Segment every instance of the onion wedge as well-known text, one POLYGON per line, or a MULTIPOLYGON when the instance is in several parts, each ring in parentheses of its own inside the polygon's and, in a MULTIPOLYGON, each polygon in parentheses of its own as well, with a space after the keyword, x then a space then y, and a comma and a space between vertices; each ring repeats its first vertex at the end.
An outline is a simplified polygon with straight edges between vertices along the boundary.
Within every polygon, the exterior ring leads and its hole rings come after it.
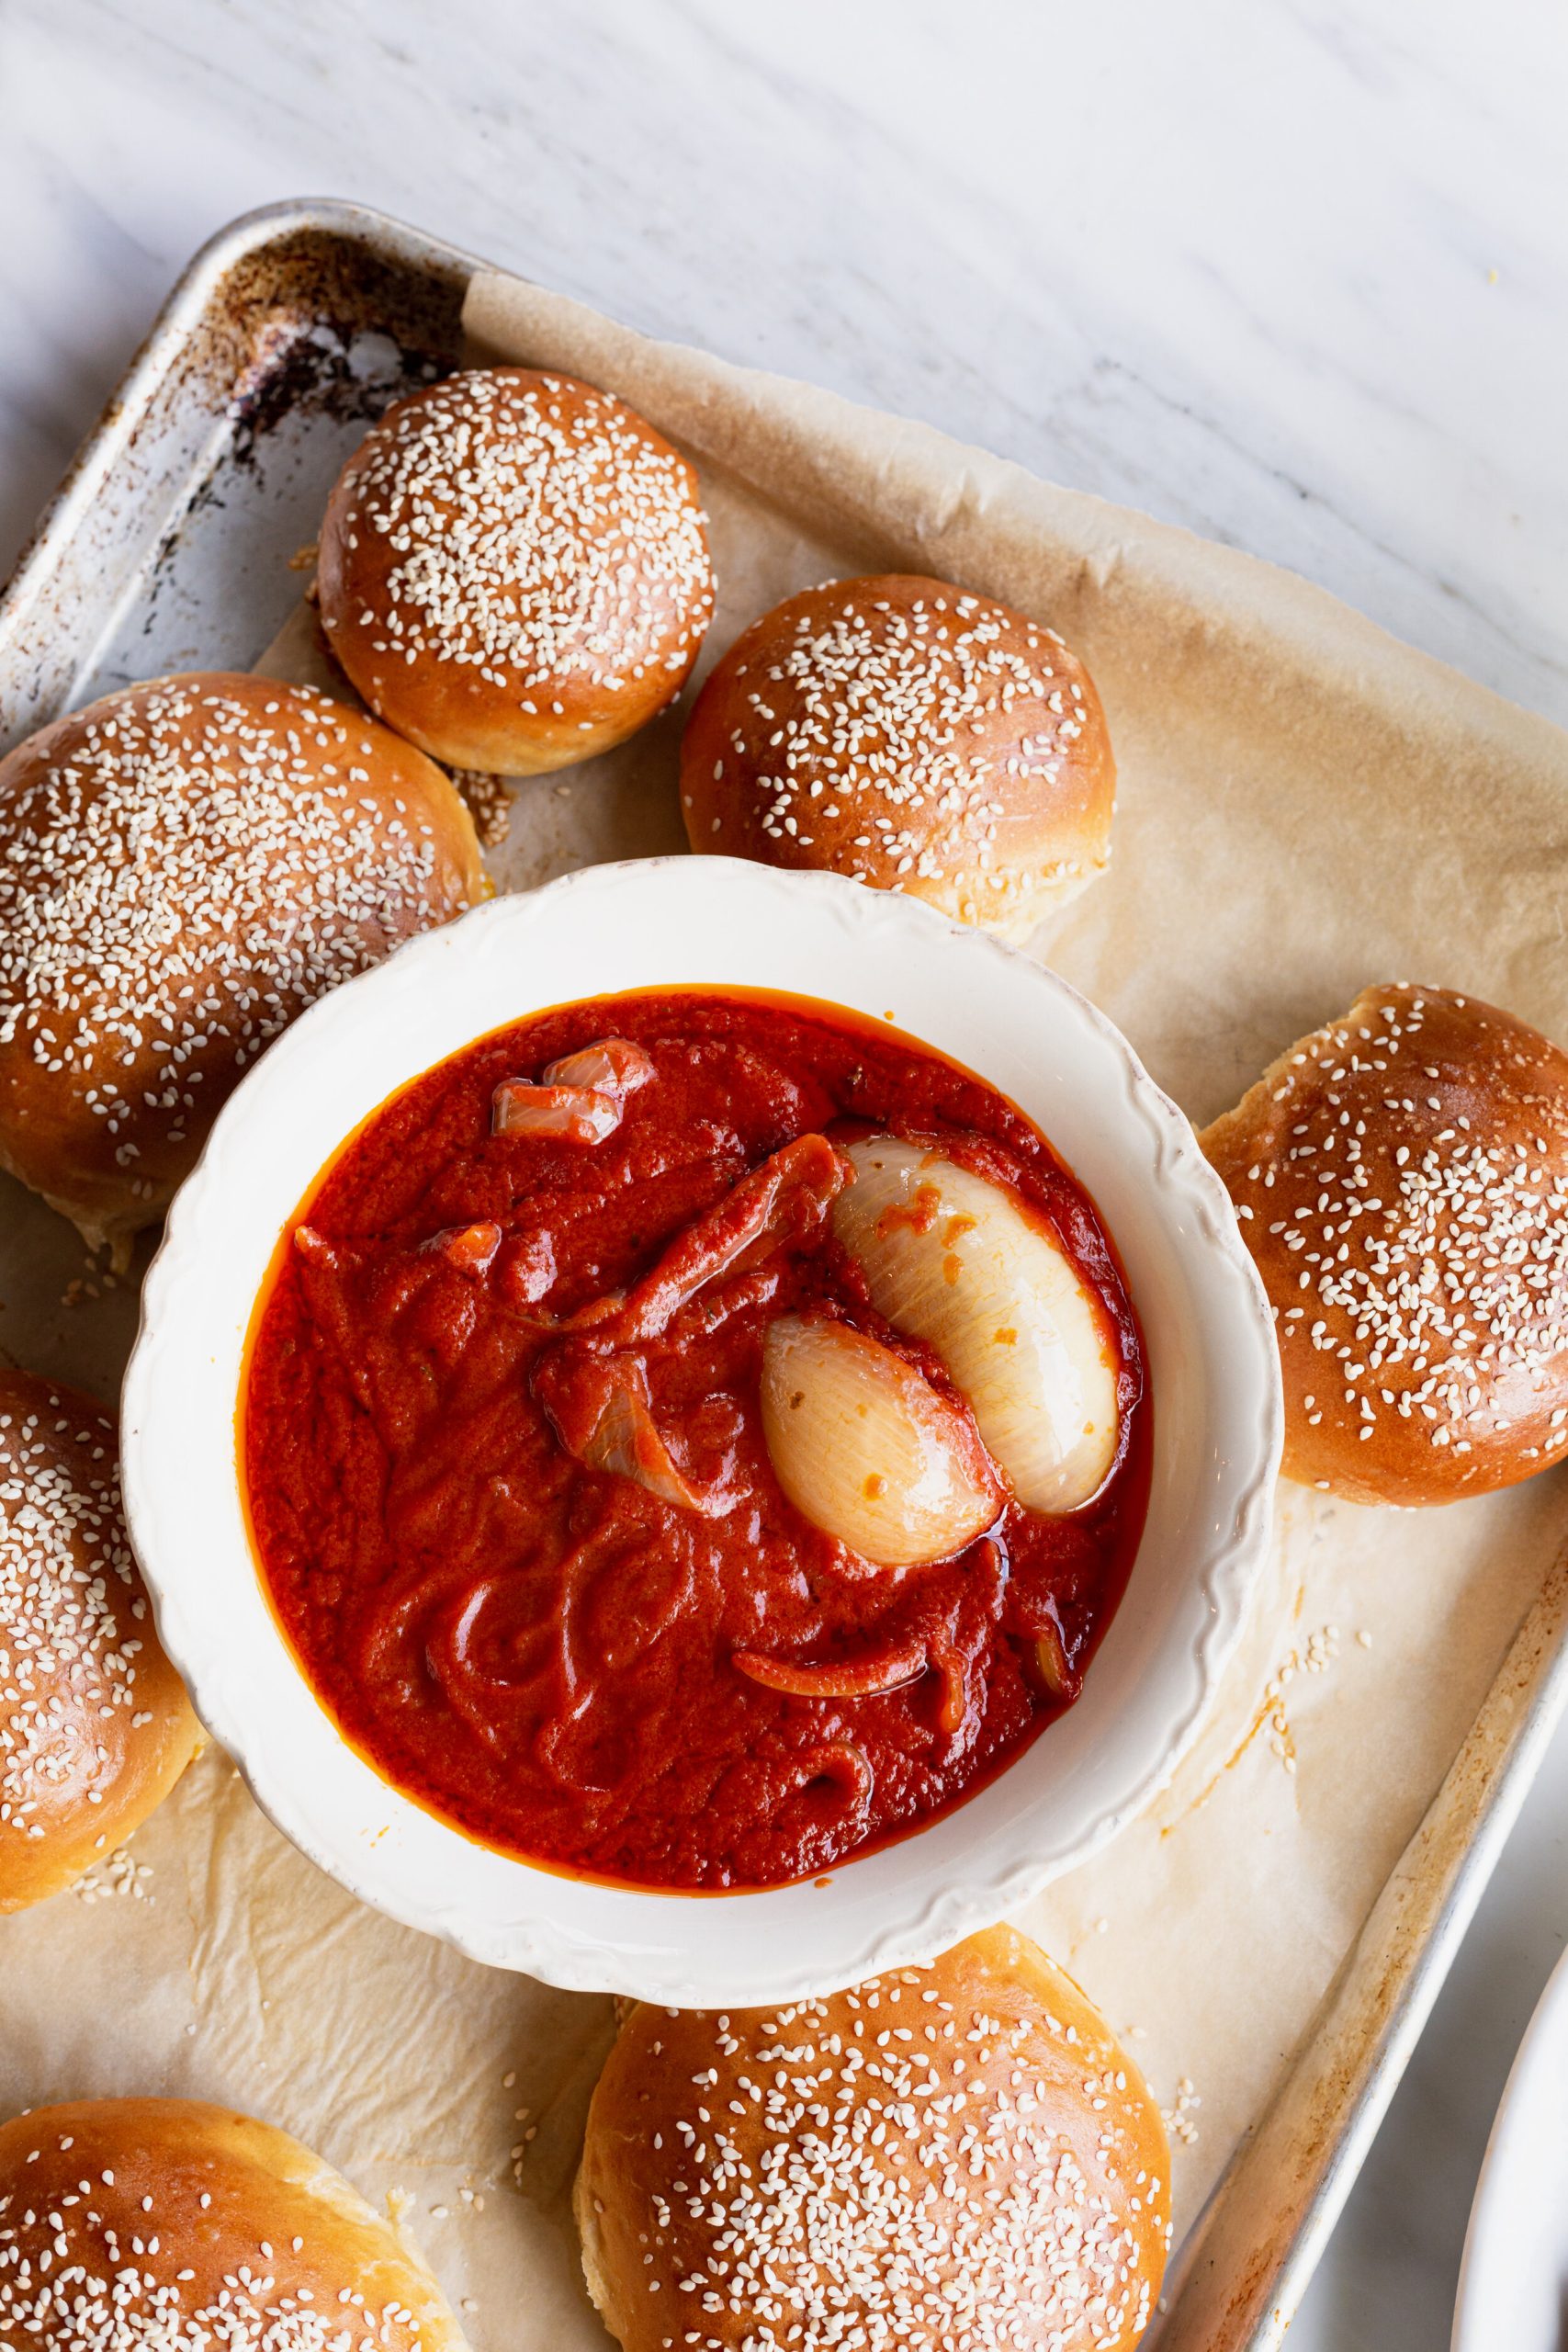
POLYGON ((785 1316, 770 1326, 764 1339, 761 1395, 763 1434, 784 1496, 813 1523, 877 1566, 910 1566, 952 1556, 996 1521, 1002 1501, 982 1449, 964 1414, 892 1350, 841 1323, 785 1316))
POLYGON ((1098 1491, 1114 1463, 1118 1440, 1117 1364, 1112 1334, 1102 1308, 1044 1223, 1031 1218, 1007 1188, 919 1144, 881 1135, 848 1147, 856 1180, 834 1203, 834 1232, 865 1275, 872 1301, 895 1329, 922 1340, 933 1349, 973 1410, 981 1436, 1026 1510, 1056 1515, 1076 1510, 1098 1491))

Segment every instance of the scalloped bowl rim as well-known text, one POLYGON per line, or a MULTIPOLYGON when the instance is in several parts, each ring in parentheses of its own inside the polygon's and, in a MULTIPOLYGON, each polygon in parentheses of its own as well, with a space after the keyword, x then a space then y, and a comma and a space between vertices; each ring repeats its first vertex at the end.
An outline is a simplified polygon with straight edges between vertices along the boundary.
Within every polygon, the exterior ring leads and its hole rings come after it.
POLYGON ((1100 1848, 1160 1791, 1190 1744, 1237 1640, 1266 1548, 1283 1418, 1271 1315, 1225 1193, 1186 1121, 1106 1016, 1050 969, 910 899, 843 881, 714 858, 675 856, 594 867, 481 906, 322 999, 272 1044, 231 1096, 174 1206, 147 1281, 121 1408, 126 1511, 162 1638, 208 1730, 236 1763, 261 1809, 302 1852, 361 1900, 483 1961, 562 1985, 702 2007, 806 1998, 933 1954, 1002 1916, 1100 1848), (1148 1343, 1155 1419, 1150 1514, 1128 1587, 1076 1706, 964 1804, 898 1841, 792 1887, 696 1896, 608 1886, 549 1871, 486 1848, 400 1793, 344 1741, 309 1687, 266 1603, 243 1524, 232 1423, 251 1308, 281 1232, 346 1134, 400 1087, 475 1037, 547 1005, 632 989, 706 985, 775 989, 889 1017, 1019 1102, 1091 1191, 1122 1252, 1148 1343))

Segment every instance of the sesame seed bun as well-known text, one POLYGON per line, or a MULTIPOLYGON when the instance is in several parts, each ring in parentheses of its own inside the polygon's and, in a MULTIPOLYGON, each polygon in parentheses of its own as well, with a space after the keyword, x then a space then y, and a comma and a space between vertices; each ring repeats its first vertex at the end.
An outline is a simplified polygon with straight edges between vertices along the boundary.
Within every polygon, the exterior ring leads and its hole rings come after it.
POLYGON ((282 2131, 215 2106, 187 2100, 132 2098, 45 2107, 0 2126, 0 2342, 39 2347, 38 2352, 118 2352, 131 2345, 170 2352, 221 2346, 225 2352, 463 2352, 464 2339, 433 2278, 339 2175, 282 2131))
POLYGON ((123 1260, 132 1233, 162 1214, 240 1073, 272 1035, 318 995, 477 900, 486 888, 471 820, 450 782, 426 759, 363 716, 314 692, 243 673, 197 673, 139 684, 108 696, 37 733, 0 762, 0 1163, 73 1220, 92 1246, 110 1242, 123 1260))
POLYGON ((695 475, 686 460, 637 414, 611 395, 565 377, 508 367, 456 375, 391 407, 348 463, 332 494, 321 534, 318 582, 321 616, 332 652, 370 707, 410 741, 454 766, 520 775, 558 769, 604 751, 631 736, 682 690, 712 616, 713 580, 695 475))
POLYGON ((1286 1406, 1285 1474, 1359 1502, 1427 1506, 1508 1486, 1559 1460, 1568 1441, 1568 1056, 1505 1012, 1439 989, 1399 985, 1367 989, 1343 1018, 1298 1041, 1200 1140, 1230 1192, 1277 1318, 1286 1406))
POLYGON ((121 1517, 116 1423, 96 1403, 78 1392, 21 1373, 0 1373, 0 1913, 19 1909, 62 1889, 137 1827, 164 1798, 200 1744, 201 1733, 175 1673, 159 1645, 142 1579, 131 1555, 121 1517))
POLYGON ((982 2352, 1036 2346, 1062 2352, 1111 2352, 1139 2342, 1159 2290, 1169 2239, 1168 2152, 1159 2111, 1087 1996, 1026 1938, 1004 1928, 968 1939, 926 1969, 900 1970, 825 2000, 725 2016, 637 2006, 626 2019, 593 2096, 575 2199, 590 2293, 625 2352, 796 2352, 803 2345, 884 2343, 982 2352))
POLYGON ((921 898, 956 918, 1019 942, 1108 865, 1116 773, 1100 703, 1088 673, 1052 630, 996 603, 926 577, 885 575, 829 582, 786 600, 751 625, 714 669, 694 707, 681 751, 682 808, 693 849, 791 868, 829 871, 921 898))

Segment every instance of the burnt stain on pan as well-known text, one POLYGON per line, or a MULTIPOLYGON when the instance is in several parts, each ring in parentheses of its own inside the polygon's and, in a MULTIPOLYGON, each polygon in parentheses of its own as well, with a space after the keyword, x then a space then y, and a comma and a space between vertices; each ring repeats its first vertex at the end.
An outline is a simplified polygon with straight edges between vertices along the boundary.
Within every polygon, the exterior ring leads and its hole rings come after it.
POLYGON ((459 263, 333 226, 289 215, 231 262, 197 258, 133 358, 25 548, 0 605, 0 751, 97 692, 161 669, 254 662, 299 586, 287 576, 288 555, 313 536, 316 516, 358 425, 370 425, 391 400, 462 364, 461 308, 468 273, 459 263), (220 515, 231 510, 246 526, 225 553, 220 515))

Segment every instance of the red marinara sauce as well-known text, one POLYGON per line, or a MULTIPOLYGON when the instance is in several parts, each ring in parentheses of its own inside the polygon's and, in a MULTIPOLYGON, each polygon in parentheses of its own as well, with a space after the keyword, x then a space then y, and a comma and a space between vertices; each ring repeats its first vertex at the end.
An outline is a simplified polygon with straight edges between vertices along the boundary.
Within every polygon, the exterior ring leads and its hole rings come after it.
POLYGON ((1022 1114, 978 1079, 895 1031, 809 1000, 684 989, 568 1004, 485 1037, 408 1085, 349 1139, 286 1236, 254 1323, 240 1416, 241 1455, 254 1543, 276 1611, 312 1685, 348 1737, 393 1784, 480 1840, 554 1868, 644 1887, 718 1891, 785 1883, 907 1832, 976 1791, 1067 1703, 1122 1594, 1146 1508, 1150 1416, 1137 1321, 1095 1206, 1022 1114), (620 1298, 728 1215, 727 1203, 795 1139, 877 1130, 932 1144, 1003 1183, 1055 1232, 1101 1303, 1116 1338, 1121 1437, 1114 1468, 1089 1504, 1055 1520, 1007 1504, 991 1532, 931 1566, 874 1567, 808 1521, 781 1493, 761 1433, 758 1387, 763 1332, 778 1314, 827 1312, 884 1340, 954 1396, 935 1357, 887 1329, 827 1224, 664 1298, 612 1361, 655 1430, 663 1492, 567 1452, 582 1368, 601 1379, 620 1298), (643 1048, 655 1075, 623 1099, 615 1129, 594 1143, 491 1130, 495 1091, 609 1036, 643 1048), (916 1652, 928 1643, 948 1664, 868 1696, 809 1695, 767 1687, 733 1664, 737 1652, 812 1670, 916 1652), (669 1498, 671 1477, 723 1502, 705 1511, 669 1498), (1066 1670, 1047 1681, 1040 1668, 1042 1636, 1066 1670))

